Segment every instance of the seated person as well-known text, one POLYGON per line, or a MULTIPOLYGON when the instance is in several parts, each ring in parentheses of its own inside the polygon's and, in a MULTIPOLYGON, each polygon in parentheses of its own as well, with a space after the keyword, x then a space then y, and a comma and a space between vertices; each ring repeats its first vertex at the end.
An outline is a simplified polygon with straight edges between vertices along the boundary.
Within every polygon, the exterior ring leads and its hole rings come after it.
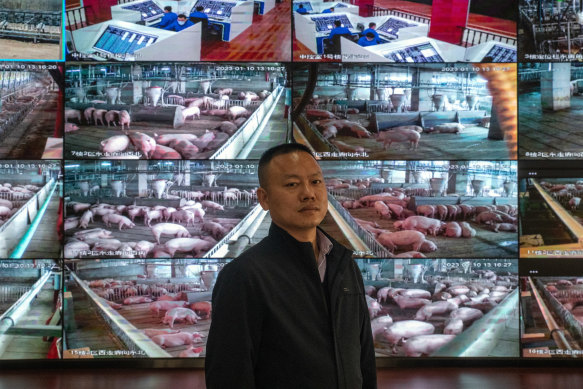
POLYGON ((376 27, 376 23, 372 22, 370 23, 369 24, 369 28, 362 31, 362 35, 363 37, 367 35, 369 32, 373 34, 375 39, 376 44, 377 43, 381 43, 380 37, 379 36, 375 29, 376 27))
POLYGON ((327 13, 334 13, 334 7, 330 7, 329 9, 326 9, 321 12, 322 14, 327 13))
POLYGON ((204 11, 204 7, 202 6, 197 6, 195 11, 190 14, 189 17, 192 18, 203 19, 207 19, 208 21, 208 15, 207 15, 202 11, 204 11))
POLYGON ((182 14, 181 14, 177 16, 177 20, 172 23, 172 24, 165 28, 164 27, 165 30, 174 31, 178 32, 183 30, 194 25, 194 23, 187 19, 186 15, 182 14))
POLYGON ((301 14, 307 14, 308 12, 303 6, 303 4, 300 4, 296 11, 297 12, 301 14))
POLYGON ((334 35, 351 34, 351 32, 348 28, 344 27, 343 28, 340 20, 335 20, 334 23, 335 27, 332 29, 328 38, 331 42, 334 35))
POLYGON ((162 18, 159 23, 155 24, 154 27, 161 28, 165 28, 172 24, 177 18, 177 14, 173 12, 172 13, 172 8, 171 6, 168 6, 164 7, 164 14, 162 18))
POLYGON ((368 46, 377 45, 378 43, 373 33, 369 32, 363 36, 359 39, 357 43, 361 46, 365 47, 368 46))

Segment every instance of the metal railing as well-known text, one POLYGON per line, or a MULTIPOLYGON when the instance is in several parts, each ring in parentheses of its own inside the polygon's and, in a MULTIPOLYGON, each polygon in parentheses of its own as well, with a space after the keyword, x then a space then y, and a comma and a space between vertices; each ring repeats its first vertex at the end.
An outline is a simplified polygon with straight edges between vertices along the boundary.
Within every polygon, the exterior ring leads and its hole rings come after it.
POLYGON ((347 210, 337 201, 333 195, 328 195, 328 201, 342 217, 350 227, 357 235, 368 247, 374 254, 376 256, 382 258, 388 258, 393 256, 386 248, 376 241, 376 239, 367 231, 361 227, 347 210))
POLYGON ((10 284, 12 285, 0 285, 0 302, 4 303, 9 302, 7 303, 12 303, 13 301, 17 301, 21 296, 27 293, 31 290, 31 285, 16 285, 10 284))
POLYGON ((66 14, 67 30, 71 31, 89 26, 87 19, 87 10, 91 10, 91 8, 83 6, 78 8, 66 10, 66 14))
POLYGON ((430 18, 422 16, 412 14, 398 10, 394 9, 388 9, 376 6, 369 6, 369 12, 372 13, 372 16, 389 16, 387 15, 396 16, 405 19, 424 24, 430 24, 430 18))
POLYGON ((461 40, 460 45, 464 47, 469 47, 477 45, 486 42, 494 41, 516 46, 516 38, 506 36, 489 32, 483 31, 477 29, 466 27, 459 27, 463 29, 463 32, 461 40))

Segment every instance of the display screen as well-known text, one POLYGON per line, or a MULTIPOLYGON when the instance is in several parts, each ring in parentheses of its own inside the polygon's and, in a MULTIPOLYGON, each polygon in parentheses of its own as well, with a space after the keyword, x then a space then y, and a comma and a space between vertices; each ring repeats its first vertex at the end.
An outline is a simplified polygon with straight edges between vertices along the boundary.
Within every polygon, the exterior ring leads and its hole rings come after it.
POLYGON ((412 23, 408 23, 399 19, 393 18, 388 18, 382 25, 377 28, 377 31, 383 32, 394 35, 398 36, 398 32, 400 28, 403 28, 417 26, 417 24, 412 23))
POLYGON ((439 54, 433 45, 429 42, 424 44, 414 45, 393 51, 385 52, 383 56, 393 62, 407 62, 411 63, 414 62, 418 63, 433 62, 444 62, 443 58, 439 54))
POLYGON ((68 64, 65 74, 66 82, 66 110, 68 114, 65 141, 65 157, 89 159, 109 158, 174 159, 230 159, 247 152, 257 159, 263 150, 280 143, 285 137, 286 119, 271 109, 285 105, 283 87, 287 78, 285 67, 278 63, 149 63, 138 62, 139 66, 130 64, 105 64, 98 66, 99 77, 95 77, 95 67, 91 65, 68 64), (130 81, 136 77, 142 80, 139 87, 130 81))
POLYGON ((293 9, 294 13, 298 9, 300 4, 302 4, 304 9, 306 9, 306 11, 311 12, 313 9, 311 3, 312 2, 293 2, 293 9))
POLYGON ((196 7, 200 6, 204 7, 203 12, 210 17, 220 19, 230 18, 231 16, 232 9, 237 3, 232 2, 209 0, 198 0, 191 10, 191 13, 196 11, 196 7))
POLYGON ((129 30, 111 25, 108 25, 105 30, 95 43, 93 48, 110 54, 131 54, 140 49, 148 46, 156 42, 159 36, 129 30))
POLYGON ((401 259, 392 258, 388 259, 357 259, 363 278, 377 357, 519 357, 518 263, 517 259, 472 259, 401 259))
POLYGON ((486 57, 491 58, 490 61, 498 63, 511 62, 516 62, 517 52, 515 48, 509 48, 498 45, 494 45, 486 55, 486 57))
POLYGON ((343 15, 327 16, 323 16, 311 17, 311 20, 316 23, 316 32, 325 32, 330 31, 335 27, 334 22, 339 20, 341 22, 341 26, 347 28, 352 29, 353 27, 350 21, 346 15, 342 14, 343 15))
POLYGON ((154 1, 150 1, 143 2, 122 6, 123 9, 136 11, 140 12, 141 20, 145 21, 149 21, 154 20, 163 16, 163 11, 154 1))

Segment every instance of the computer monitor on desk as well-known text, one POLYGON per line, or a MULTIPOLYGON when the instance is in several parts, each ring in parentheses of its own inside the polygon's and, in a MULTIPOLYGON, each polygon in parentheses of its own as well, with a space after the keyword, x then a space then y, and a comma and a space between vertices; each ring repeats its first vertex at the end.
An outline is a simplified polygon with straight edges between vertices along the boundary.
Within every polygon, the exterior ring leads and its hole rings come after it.
POLYGON ((193 6, 190 13, 194 12, 199 5, 204 8, 203 12, 209 17, 209 24, 215 25, 219 26, 222 32, 221 36, 223 41, 230 41, 234 39, 252 24, 254 5, 253 1, 239 1, 217 0, 198 0, 193 6))

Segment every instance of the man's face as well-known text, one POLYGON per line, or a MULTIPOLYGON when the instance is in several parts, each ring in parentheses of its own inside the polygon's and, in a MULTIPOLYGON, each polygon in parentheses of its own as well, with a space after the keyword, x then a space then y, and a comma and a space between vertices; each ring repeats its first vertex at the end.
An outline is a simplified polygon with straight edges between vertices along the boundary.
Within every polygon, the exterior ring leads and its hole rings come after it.
POLYGON ((276 156, 268 164, 266 173, 267 181, 266 187, 260 187, 257 192, 259 201, 264 210, 269 210, 272 219, 275 223, 293 236, 314 230, 321 222, 327 213, 327 192, 322 172, 317 162, 308 153, 300 151, 276 156))

